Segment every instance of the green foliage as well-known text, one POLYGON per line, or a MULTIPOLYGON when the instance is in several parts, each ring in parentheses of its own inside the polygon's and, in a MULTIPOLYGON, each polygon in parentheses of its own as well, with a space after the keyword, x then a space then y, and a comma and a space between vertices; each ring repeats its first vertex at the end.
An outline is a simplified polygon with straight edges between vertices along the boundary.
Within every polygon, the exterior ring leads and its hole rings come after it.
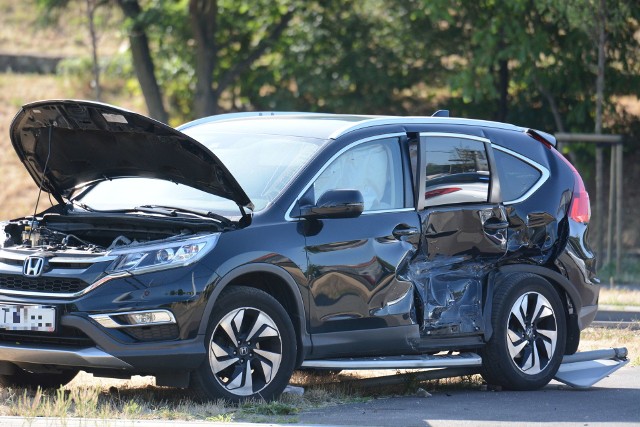
MULTIPOLYGON (((492 119, 499 118, 552 131, 592 131, 594 118, 596 46, 594 42, 594 10, 601 0, 481 0, 472 2, 461 0, 209 0, 218 11, 211 28, 215 30, 213 81, 212 89, 221 110, 296 110, 385 114, 428 114, 438 108, 449 108, 455 115, 492 119), (281 36, 273 37, 273 30, 290 10, 294 15, 281 36), (256 47, 265 41, 270 42, 267 48, 255 56, 256 47)), ((196 43, 189 15, 189 0, 139 0, 142 11, 136 22, 148 37, 155 66, 155 74, 174 122, 194 119, 194 93, 196 86, 196 43)), ((607 47, 605 113, 609 123, 616 123, 615 95, 634 94, 640 86, 640 47, 634 36, 640 29, 640 4, 631 0, 607 0, 607 47)), ((70 0, 36 0, 43 14, 70 7, 70 0)), ((126 20, 121 24, 124 32, 132 30, 133 21, 126 20)), ((63 64, 69 72, 87 65, 63 64)), ((132 76, 131 67, 120 67, 124 76, 132 76)))
MULTIPOLYGON (((129 57, 124 54, 117 54, 110 57, 105 57, 100 59, 100 67, 105 77, 125 79, 134 78, 134 72, 129 57)), ((92 61, 87 55, 80 57, 73 57, 62 60, 58 65, 56 70, 58 74, 75 77, 88 81, 91 79, 92 67, 92 61)))
POLYGON ((243 91, 259 108, 272 109, 276 108, 315 111, 378 113, 408 113, 405 91, 410 91, 413 85, 424 80, 437 59, 432 51, 424 49, 424 41, 415 39, 406 28, 412 12, 412 6, 420 3, 394 0, 385 2, 378 0, 354 1, 338 1, 310 2, 298 15, 279 44, 271 62, 261 64, 255 69, 243 91))

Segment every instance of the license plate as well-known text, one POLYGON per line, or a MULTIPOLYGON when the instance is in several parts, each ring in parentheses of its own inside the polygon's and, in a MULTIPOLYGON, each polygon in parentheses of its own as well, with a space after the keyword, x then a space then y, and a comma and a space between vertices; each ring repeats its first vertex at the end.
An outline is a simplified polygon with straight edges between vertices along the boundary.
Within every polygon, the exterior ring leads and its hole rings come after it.
POLYGON ((55 332, 56 315, 55 308, 50 306, 28 305, 10 305, 2 304, 0 307, 0 329, 15 331, 26 331, 55 332))

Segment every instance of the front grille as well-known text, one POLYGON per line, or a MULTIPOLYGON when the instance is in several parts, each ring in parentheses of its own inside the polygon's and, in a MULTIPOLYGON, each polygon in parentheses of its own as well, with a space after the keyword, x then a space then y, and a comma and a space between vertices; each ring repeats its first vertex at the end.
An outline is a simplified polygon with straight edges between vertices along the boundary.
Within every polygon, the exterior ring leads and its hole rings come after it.
POLYGON ((0 275, 0 289, 16 291, 42 292, 51 293, 75 293, 81 291, 86 288, 89 284, 79 279, 71 278, 61 278, 47 277, 29 278, 17 275, 0 275))
POLYGON ((0 342, 15 344, 42 344, 63 346, 70 347, 92 347, 96 345, 89 337, 79 330, 68 327, 62 327, 54 333, 25 331, 10 331, 0 330, 0 342))
POLYGON ((147 326, 122 329, 121 330, 139 341, 149 342, 154 341, 164 341, 177 339, 179 335, 179 329, 177 325, 173 324, 167 324, 165 325, 147 326))

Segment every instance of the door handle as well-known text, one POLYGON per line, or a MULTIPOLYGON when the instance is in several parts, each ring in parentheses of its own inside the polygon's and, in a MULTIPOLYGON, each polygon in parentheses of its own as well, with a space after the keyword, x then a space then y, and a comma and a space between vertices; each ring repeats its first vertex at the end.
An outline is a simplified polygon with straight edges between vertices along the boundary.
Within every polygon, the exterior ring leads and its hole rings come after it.
POLYGON ((393 229, 392 234, 397 240, 419 234, 419 229, 416 227, 409 226, 405 224, 400 224, 393 229))

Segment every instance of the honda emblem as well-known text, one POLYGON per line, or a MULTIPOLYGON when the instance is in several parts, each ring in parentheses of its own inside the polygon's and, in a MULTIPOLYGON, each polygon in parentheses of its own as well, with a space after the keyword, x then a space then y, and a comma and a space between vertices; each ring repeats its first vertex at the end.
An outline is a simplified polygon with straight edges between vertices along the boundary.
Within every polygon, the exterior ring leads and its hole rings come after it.
POLYGON ((28 257, 25 261, 23 267, 23 275, 31 277, 39 277, 42 273, 44 265, 44 258, 40 257, 28 257))

